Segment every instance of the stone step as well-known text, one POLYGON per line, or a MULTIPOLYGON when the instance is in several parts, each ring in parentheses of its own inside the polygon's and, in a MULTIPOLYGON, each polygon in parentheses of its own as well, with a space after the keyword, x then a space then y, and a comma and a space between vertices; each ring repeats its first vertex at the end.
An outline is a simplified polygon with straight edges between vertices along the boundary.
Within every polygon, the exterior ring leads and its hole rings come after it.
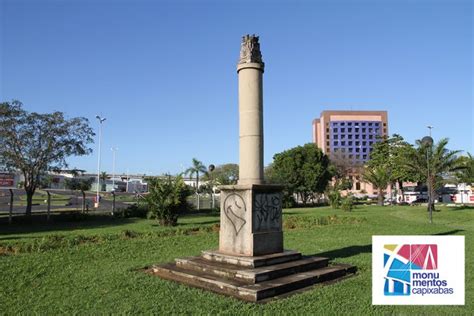
POLYGON ((302 256, 300 252, 291 250, 284 250, 283 252, 259 256, 248 256, 230 255, 218 252, 219 251, 202 251, 202 257, 208 260, 223 263, 237 265, 244 267, 250 267, 254 268, 287 262, 300 259, 302 256))
POLYGON ((201 257, 192 257, 188 258, 181 258, 175 260, 178 267, 216 275, 217 276, 227 278, 235 278, 252 284, 281 277, 288 275, 324 267, 328 265, 329 258, 317 257, 303 257, 302 259, 266 266, 255 268, 246 268, 241 266, 221 263, 205 259, 201 257))
POLYGON ((236 279, 221 278, 215 275, 188 269, 184 269, 173 264, 165 264, 163 265, 153 266, 148 272, 159 276, 165 279, 176 281, 200 288, 213 291, 219 293, 233 296, 243 300, 256 302, 257 301, 268 299, 272 297, 285 294, 319 283, 335 280, 356 272, 356 267, 349 265, 339 264, 286 276, 279 278, 254 284, 247 284, 246 282, 236 279))

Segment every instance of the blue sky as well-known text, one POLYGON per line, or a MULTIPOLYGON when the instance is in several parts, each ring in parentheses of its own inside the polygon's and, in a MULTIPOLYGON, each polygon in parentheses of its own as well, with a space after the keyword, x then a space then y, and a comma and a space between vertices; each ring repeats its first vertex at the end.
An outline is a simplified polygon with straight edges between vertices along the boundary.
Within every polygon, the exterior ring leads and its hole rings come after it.
MULTIPOLYGON (((238 163, 238 113, 236 64, 242 35, 252 33, 259 35, 266 68, 264 76, 265 164, 270 163, 274 154, 311 141, 311 121, 324 110, 387 110, 389 114, 389 132, 402 134, 410 143, 427 134, 427 125, 434 125, 433 138, 449 137, 451 148, 473 152, 473 6, 471 1, 173 1, 21 1, 0 0, 1 41, 0 101, 21 100, 27 110, 40 112, 63 111, 69 116, 85 116, 96 129, 95 114, 106 116, 103 133, 102 169, 112 172, 112 147, 118 147, 116 169, 120 172, 155 174, 180 172, 195 157, 207 164, 238 163)), ((91 156, 69 159, 71 166, 95 172, 97 161, 96 141, 91 156)))

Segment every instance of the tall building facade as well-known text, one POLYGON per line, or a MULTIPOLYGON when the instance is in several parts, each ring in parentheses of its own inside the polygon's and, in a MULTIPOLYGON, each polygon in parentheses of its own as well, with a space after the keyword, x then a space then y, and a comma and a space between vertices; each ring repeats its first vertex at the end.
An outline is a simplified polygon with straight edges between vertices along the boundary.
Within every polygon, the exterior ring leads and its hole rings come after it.
POLYGON ((341 159, 356 165, 360 165, 369 160, 373 145, 380 137, 388 135, 388 118, 387 111, 322 111, 320 118, 313 120, 313 142, 327 154, 331 159, 341 159))

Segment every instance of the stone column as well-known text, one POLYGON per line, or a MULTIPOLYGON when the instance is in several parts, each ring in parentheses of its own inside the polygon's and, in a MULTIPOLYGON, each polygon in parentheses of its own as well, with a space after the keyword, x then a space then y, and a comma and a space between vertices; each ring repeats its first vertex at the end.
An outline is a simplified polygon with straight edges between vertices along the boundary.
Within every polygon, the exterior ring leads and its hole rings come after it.
POLYGON ((237 68, 239 87, 239 119, 240 153, 239 184, 260 184, 264 183, 263 170, 264 169, 263 162, 263 102, 262 77, 264 70, 264 65, 259 47, 258 37, 246 35, 242 40, 240 58, 237 68))
POLYGON ((219 253, 241 256, 257 256, 282 252, 283 248, 282 217, 282 187, 277 185, 268 185, 264 183, 263 169, 263 109, 262 76, 264 68, 257 35, 246 35, 242 39, 240 58, 237 68, 239 81, 240 154, 239 181, 237 185, 221 186, 221 221, 219 245, 219 253))

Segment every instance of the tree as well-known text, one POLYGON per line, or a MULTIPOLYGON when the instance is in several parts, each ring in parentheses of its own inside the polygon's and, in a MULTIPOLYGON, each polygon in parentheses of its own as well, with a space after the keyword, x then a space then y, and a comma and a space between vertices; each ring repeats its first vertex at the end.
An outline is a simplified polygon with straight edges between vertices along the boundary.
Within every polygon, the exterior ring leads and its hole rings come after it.
MULTIPOLYGON (((462 159, 458 159, 459 150, 448 150, 446 147, 448 143, 448 138, 443 138, 438 143, 431 146, 424 144, 419 140, 417 142, 417 148, 409 154, 406 158, 405 164, 409 171, 413 173, 421 181, 426 183, 431 197, 431 209, 434 210, 434 198, 436 195, 436 190, 440 188, 443 184, 443 177, 461 170, 465 168, 462 163, 462 159), (428 169, 429 171, 429 178, 428 175, 428 169)), ((430 210, 430 205, 428 205, 428 210, 430 210)))
POLYGON ((207 173, 207 169, 203 163, 195 158, 193 158, 192 161, 192 166, 185 171, 185 174, 189 175, 192 179, 193 175, 195 175, 196 183, 196 188, 195 186, 196 193, 198 193, 199 187, 199 176, 201 172, 201 174, 205 174, 207 173))
POLYGON ((162 225, 169 226, 175 226, 177 223, 178 216, 186 210, 187 206, 187 198, 190 194, 190 192, 183 180, 181 176, 175 177, 167 176, 163 178, 151 177, 146 179, 149 191, 145 197, 150 211, 162 225))
POLYGON ((404 141, 403 137, 397 134, 393 134, 390 138, 385 137, 373 145, 373 149, 370 155, 370 159, 367 163, 368 168, 377 169, 382 168, 386 170, 389 176, 390 183, 397 183, 401 191, 402 199, 404 194, 403 185, 403 181, 420 181, 416 174, 413 174, 407 166, 405 162, 414 150, 413 146, 404 141))
POLYGON ((86 196, 85 191, 86 191, 90 190, 93 182, 94 182, 94 178, 73 178, 71 179, 65 179, 65 187, 70 190, 77 190, 81 191, 82 195, 82 211, 84 214, 86 207, 86 196))
POLYGON ((106 180, 109 178, 107 172, 101 172, 99 178, 100 181, 98 182, 101 182, 101 186, 100 190, 102 191, 106 191, 106 180))
POLYGON ((236 184, 238 180, 239 174, 239 166, 240 165, 236 164, 229 163, 221 165, 215 167, 214 171, 204 173, 203 179, 220 185, 229 185, 236 184))
POLYGON ((474 183, 474 156, 473 156, 469 153, 468 152, 467 156, 463 156, 459 157, 460 161, 459 162, 462 167, 463 165, 463 169, 458 171, 456 174, 456 176, 461 183, 472 184, 474 183))
POLYGON ((295 192, 300 197, 305 205, 314 193, 323 193, 332 175, 329 171, 329 159, 314 143, 308 143, 303 146, 299 146, 274 155, 273 172, 275 181, 286 185, 288 195, 292 196, 295 192))
POLYGON ((373 167, 367 166, 363 173, 363 180, 368 183, 372 184, 374 188, 378 190, 377 198, 378 200, 378 205, 383 206, 384 198, 384 191, 387 187, 390 182, 390 176, 389 172, 386 168, 377 166, 373 167))
POLYGON ((86 146, 93 141, 94 133, 86 118, 79 117, 67 119, 62 112, 55 112, 48 114, 41 114, 24 110, 21 102, 17 101, 0 103, 0 164, 10 169, 20 170, 25 178, 24 184, 27 200, 26 215, 31 216, 32 200, 35 191, 40 183, 41 177, 48 170, 59 170, 67 165, 66 158, 73 155, 80 156, 89 154, 92 150, 86 146))

